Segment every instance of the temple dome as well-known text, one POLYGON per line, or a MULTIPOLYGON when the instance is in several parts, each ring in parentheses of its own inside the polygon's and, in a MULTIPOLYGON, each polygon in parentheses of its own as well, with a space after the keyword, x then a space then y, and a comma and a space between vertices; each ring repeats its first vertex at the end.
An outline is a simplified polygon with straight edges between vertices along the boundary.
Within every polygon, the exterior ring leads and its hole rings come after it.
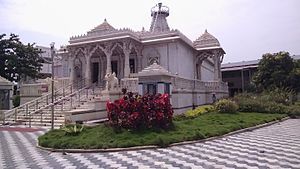
POLYGON ((217 38, 216 38, 205 30, 204 34, 203 34, 197 39, 193 42, 194 47, 197 49, 205 48, 214 47, 220 47, 220 44, 217 38))
POLYGON ((115 30, 115 28, 110 25, 107 21, 108 20, 104 19, 104 22, 101 24, 97 26, 89 32, 99 32, 108 31, 115 30))

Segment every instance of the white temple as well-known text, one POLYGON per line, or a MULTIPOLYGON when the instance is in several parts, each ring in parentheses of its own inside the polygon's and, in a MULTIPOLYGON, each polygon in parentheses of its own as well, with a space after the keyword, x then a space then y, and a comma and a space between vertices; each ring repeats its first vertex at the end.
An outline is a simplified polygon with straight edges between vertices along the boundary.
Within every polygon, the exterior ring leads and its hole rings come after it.
POLYGON ((129 91, 143 95, 147 94, 166 93, 170 94, 172 106, 176 114, 185 112, 186 110, 199 105, 211 103, 216 99, 229 96, 227 83, 222 82, 220 67, 225 53, 217 39, 206 31, 197 39, 193 42, 177 30, 170 30, 167 20, 169 13, 169 8, 160 3, 151 9, 152 22, 149 30, 135 31, 128 29, 117 29, 110 25, 105 18, 103 23, 83 35, 70 38, 69 44, 56 52, 56 56, 60 61, 54 64, 55 80, 47 79, 42 83, 32 84, 22 84, 20 88, 21 105, 13 109, 0 113, 3 124, 7 123, 20 123, 31 126, 33 125, 58 127, 70 122, 81 122, 95 120, 102 120, 107 117, 106 108, 106 100, 115 100, 122 96, 121 89, 125 88, 129 91), (53 93, 51 92, 53 83, 53 93))
POLYGON ((218 99, 228 95, 228 88, 226 83, 222 82, 220 67, 225 52, 220 45, 219 41, 206 30, 200 37, 193 41, 187 38, 184 34, 177 30, 171 30, 168 25, 167 18, 169 15, 169 8, 159 3, 151 9, 152 22, 149 30, 135 31, 127 28, 117 29, 110 25, 106 19, 103 23, 97 26, 83 35, 71 37, 66 49, 61 53, 62 59, 63 75, 69 78, 72 83, 85 79, 88 85, 105 86, 105 74, 114 72, 121 83, 121 87, 126 87, 141 94, 150 93, 171 93, 172 103, 175 111, 182 112, 194 106, 212 102, 212 95, 216 95, 218 99), (136 80, 138 80, 134 83, 128 83, 136 80))

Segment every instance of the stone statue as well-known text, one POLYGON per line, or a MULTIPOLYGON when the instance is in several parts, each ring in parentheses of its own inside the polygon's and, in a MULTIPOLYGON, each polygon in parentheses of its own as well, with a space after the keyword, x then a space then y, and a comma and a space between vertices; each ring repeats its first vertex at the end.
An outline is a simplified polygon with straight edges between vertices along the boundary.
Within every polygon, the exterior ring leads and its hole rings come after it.
POLYGON ((108 91, 113 90, 118 88, 118 86, 119 82, 117 77, 116 76, 115 72, 111 73, 113 74, 108 73, 105 75, 106 85, 106 90, 108 91))

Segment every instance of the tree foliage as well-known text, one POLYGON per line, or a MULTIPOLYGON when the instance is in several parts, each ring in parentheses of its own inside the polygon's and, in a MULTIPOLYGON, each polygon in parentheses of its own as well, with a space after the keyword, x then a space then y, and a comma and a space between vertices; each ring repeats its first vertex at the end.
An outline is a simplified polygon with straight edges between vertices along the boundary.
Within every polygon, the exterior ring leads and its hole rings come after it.
POLYGON ((257 89, 267 90, 277 88, 287 88, 292 89, 296 91, 299 91, 300 74, 300 62, 295 60, 290 56, 288 52, 278 52, 280 53, 269 54, 271 53, 264 54, 261 59, 258 66, 258 70, 252 79, 257 89))
POLYGON ((295 91, 300 92, 300 60, 295 60, 294 63, 294 68, 292 72, 291 73, 291 84, 293 87, 295 91))
POLYGON ((1 76, 11 81, 19 81, 21 77, 26 77, 37 78, 40 70, 41 70, 43 60, 41 56, 40 57, 41 50, 37 49, 39 48, 34 47, 35 43, 31 44, 29 43, 25 46, 20 40, 18 36, 19 35, 11 34, 7 39, 5 34, 1 34, 3 35, 0 35, 0 76, 1 76))

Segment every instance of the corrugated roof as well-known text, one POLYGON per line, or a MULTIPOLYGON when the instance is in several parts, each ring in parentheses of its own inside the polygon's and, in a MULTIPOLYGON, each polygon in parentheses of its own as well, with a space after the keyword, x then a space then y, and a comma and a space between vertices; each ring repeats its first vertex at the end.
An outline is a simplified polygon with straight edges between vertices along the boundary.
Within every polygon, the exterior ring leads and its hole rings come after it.
POLYGON ((258 64, 260 60, 261 59, 256 59, 258 60, 245 61, 237 62, 222 64, 221 67, 222 69, 225 68, 238 67, 242 67, 252 65, 258 65, 258 64))
MULTIPOLYGON (((221 70, 224 71, 240 70, 242 69, 253 68, 258 67, 258 66, 260 59, 255 60, 245 61, 237 62, 222 64, 221 66, 221 70)), ((293 59, 298 60, 300 59, 300 55, 295 55, 291 56, 293 59)))

